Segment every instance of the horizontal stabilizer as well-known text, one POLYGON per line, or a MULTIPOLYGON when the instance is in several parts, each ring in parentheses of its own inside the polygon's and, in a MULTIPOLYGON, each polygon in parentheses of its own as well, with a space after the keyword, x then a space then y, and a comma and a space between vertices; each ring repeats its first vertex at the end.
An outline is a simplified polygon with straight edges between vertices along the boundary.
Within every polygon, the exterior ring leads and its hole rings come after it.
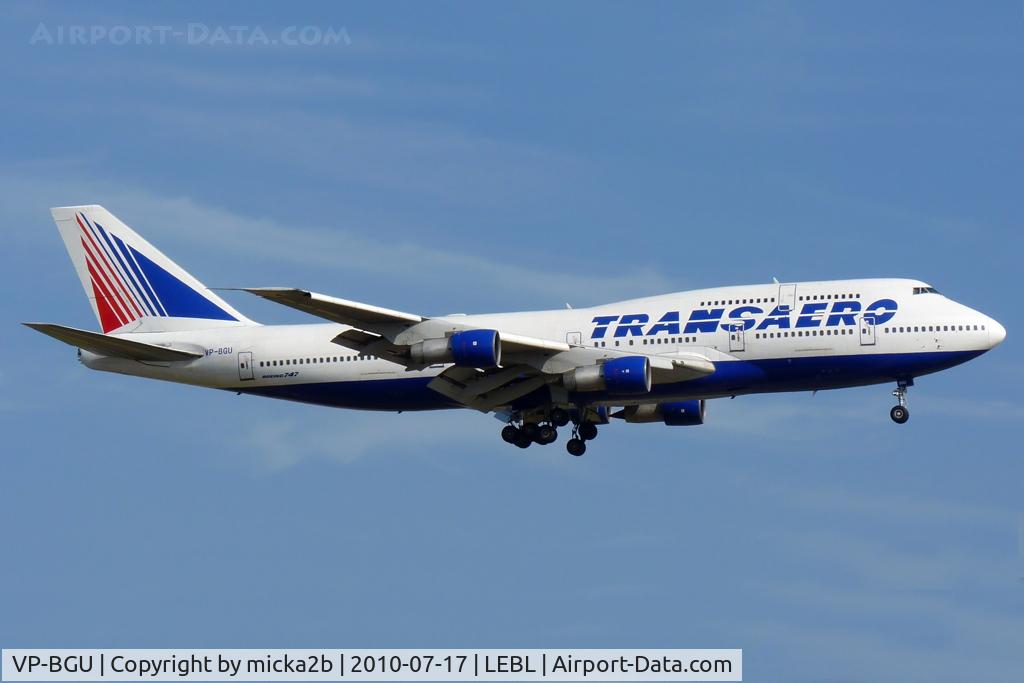
POLYGON ((150 344, 60 325, 41 323, 24 323, 24 325, 65 343, 104 356, 142 361, 187 361, 202 357, 200 353, 150 344))

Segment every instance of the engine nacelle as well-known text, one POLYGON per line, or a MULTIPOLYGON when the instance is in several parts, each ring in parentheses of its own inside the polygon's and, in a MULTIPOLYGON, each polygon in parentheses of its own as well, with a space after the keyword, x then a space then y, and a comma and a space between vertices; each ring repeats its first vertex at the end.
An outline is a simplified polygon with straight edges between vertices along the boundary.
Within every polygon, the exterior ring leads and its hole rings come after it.
POLYGON ((469 330, 453 334, 450 339, 453 361, 457 366, 479 368, 491 368, 499 366, 501 361, 501 343, 498 331, 494 330, 469 330))
POLYGON ((607 391, 620 394, 642 394, 650 392, 652 380, 650 361, 646 356, 633 356, 608 360, 602 365, 583 366, 563 374, 563 383, 569 391, 607 391))
POLYGON ((495 330, 469 330, 454 333, 450 337, 441 339, 430 339, 415 343, 410 348, 410 358, 415 363, 425 365, 441 363, 452 363, 460 367, 491 368, 499 366, 501 361, 501 343, 499 333, 495 330))
POLYGON ((706 404, 704 400, 693 400, 658 404, 646 404, 627 406, 612 416, 623 419, 630 423, 650 423, 661 422, 670 426, 693 426, 703 424, 706 412, 706 404))
POLYGON ((658 407, 667 426, 695 426, 704 424, 706 412, 706 402, 702 400, 683 401, 659 404, 658 407))

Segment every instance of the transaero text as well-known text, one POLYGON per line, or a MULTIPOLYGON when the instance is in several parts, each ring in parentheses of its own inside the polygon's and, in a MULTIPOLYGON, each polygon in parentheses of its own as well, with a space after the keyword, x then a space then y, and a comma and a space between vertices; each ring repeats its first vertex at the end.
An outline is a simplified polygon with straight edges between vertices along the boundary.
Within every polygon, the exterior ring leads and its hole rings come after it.
POLYGON ((777 306, 767 311, 760 306, 744 305, 729 309, 722 307, 697 308, 690 311, 687 320, 683 323, 680 311, 669 311, 662 314, 634 313, 595 316, 592 321, 594 328, 591 335, 592 339, 639 337, 703 333, 708 333, 740 327, 745 330, 792 329, 835 327, 842 325, 857 326, 859 317, 870 319, 874 325, 884 324, 894 317, 899 307, 893 299, 880 299, 863 308, 860 301, 811 302, 802 305, 799 311, 787 306, 777 306))

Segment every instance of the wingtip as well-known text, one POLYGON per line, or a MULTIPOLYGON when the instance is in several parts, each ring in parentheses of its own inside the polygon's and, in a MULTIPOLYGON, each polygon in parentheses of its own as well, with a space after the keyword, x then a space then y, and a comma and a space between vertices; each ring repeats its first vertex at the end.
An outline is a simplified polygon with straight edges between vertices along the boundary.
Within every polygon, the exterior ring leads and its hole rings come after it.
POLYGON ((312 298, 312 292, 298 288, 284 287, 262 287, 260 288, 240 288, 240 291, 244 291, 265 298, 271 298, 276 295, 289 294, 295 294, 312 298))

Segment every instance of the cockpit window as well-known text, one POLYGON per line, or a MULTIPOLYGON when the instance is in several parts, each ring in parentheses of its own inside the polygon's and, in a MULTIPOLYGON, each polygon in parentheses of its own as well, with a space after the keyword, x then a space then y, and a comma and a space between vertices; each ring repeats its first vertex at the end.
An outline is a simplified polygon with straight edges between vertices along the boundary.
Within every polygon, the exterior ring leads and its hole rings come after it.
POLYGON ((932 287, 924 286, 922 287, 913 287, 913 295, 924 294, 940 294, 937 289, 932 287))

